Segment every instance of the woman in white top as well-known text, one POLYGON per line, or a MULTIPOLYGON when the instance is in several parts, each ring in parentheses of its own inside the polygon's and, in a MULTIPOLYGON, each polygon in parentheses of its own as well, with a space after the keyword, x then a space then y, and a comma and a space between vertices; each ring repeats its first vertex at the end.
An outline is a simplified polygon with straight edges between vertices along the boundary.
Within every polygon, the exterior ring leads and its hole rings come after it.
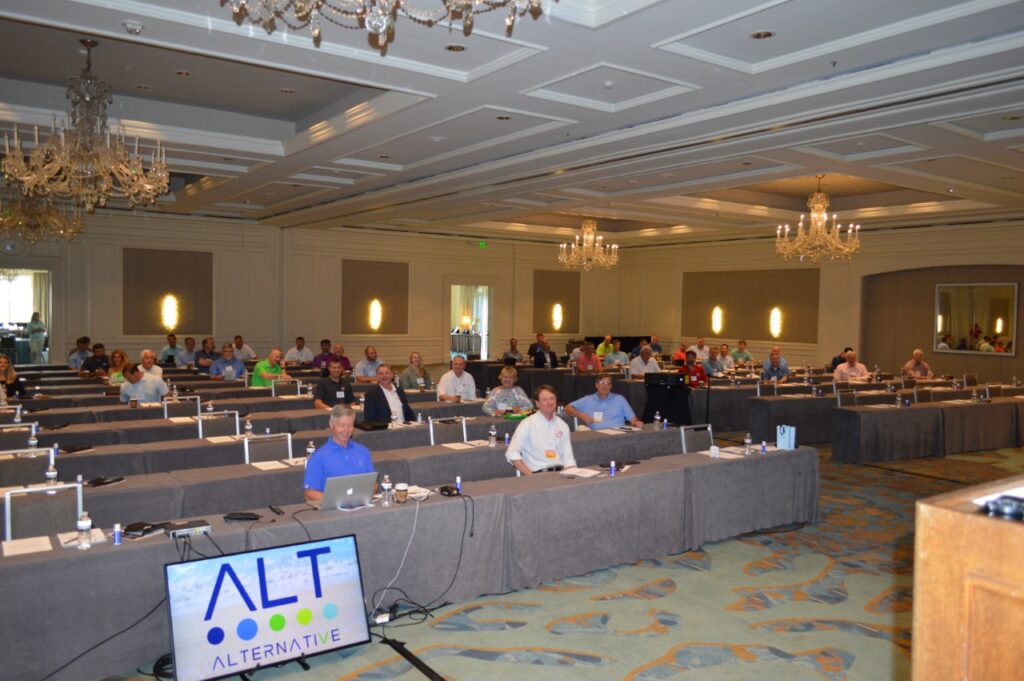
POLYGON ((492 390, 483 407, 484 413, 491 416, 501 416, 507 413, 519 414, 530 411, 533 405, 523 389, 517 385, 517 370, 511 366, 504 366, 499 375, 500 385, 492 390))
POLYGON ((40 364, 43 362, 42 353, 47 332, 46 326, 42 323, 39 312, 34 312, 27 326, 26 330, 29 336, 31 360, 32 364, 40 364))

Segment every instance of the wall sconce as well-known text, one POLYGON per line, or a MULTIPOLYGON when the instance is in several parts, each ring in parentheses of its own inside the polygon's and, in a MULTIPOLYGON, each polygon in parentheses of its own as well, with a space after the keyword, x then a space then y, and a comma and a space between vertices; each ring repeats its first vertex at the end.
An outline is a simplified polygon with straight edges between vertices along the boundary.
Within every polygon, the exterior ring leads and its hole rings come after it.
POLYGON ((995 322, 995 330, 994 328, 996 334, 1002 334, 1004 331, 1004 321, 1002 317, 998 317, 995 322))
POLYGON ((722 308, 719 306, 715 306, 712 311, 711 318, 711 329, 716 336, 721 334, 723 327, 723 322, 724 314, 722 308))
POLYGON ((769 327, 770 333, 773 338, 778 338, 781 336, 783 319, 781 310, 778 306, 771 309, 769 317, 769 327))
POLYGON ((560 303, 553 304, 552 313, 552 325, 554 330, 558 332, 561 328, 563 323, 563 309, 560 303))
POLYGON ((179 318, 179 305, 178 300, 173 294, 166 294, 161 301, 161 321, 162 325, 169 333, 174 331, 178 324, 179 318))
POLYGON ((373 299, 369 306, 369 325, 373 331, 378 331, 381 325, 383 316, 382 305, 379 299, 373 299))
POLYGON ((471 328, 472 324, 472 318, 468 315, 463 315, 461 319, 461 327, 463 330, 467 330, 471 328))

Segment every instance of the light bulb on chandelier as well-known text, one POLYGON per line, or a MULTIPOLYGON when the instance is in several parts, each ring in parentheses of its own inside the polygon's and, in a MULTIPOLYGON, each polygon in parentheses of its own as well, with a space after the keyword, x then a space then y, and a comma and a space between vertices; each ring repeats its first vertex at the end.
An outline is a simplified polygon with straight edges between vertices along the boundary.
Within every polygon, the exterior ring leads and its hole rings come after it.
POLYGON ((795 235, 791 236, 791 227, 787 224, 777 226, 775 245, 776 253, 788 260, 795 257, 802 261, 808 260, 817 263, 824 259, 849 259, 860 250, 859 224, 850 223, 846 226, 844 239, 844 226, 837 222, 838 216, 834 213, 829 220, 828 210, 830 203, 829 196, 821 190, 821 180, 826 176, 818 174, 817 179, 818 183, 817 190, 808 197, 807 206, 810 211, 808 223, 806 230, 804 224, 805 215, 801 214, 795 235))

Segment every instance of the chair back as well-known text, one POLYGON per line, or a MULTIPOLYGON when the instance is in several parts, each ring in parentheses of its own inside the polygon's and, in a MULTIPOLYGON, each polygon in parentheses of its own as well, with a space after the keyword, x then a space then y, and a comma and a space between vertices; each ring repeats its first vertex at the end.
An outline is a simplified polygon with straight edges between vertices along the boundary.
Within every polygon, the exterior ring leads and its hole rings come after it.
POLYGON ((184 416, 199 416, 201 412, 201 399, 199 395, 187 395, 189 396, 170 397, 166 397, 163 402, 164 419, 173 417, 184 416))
POLYGON ((986 383, 985 388, 985 398, 990 399, 993 397, 1002 397, 1002 384, 994 383, 986 383))
POLYGON ((963 382, 965 387, 971 387, 978 386, 978 381, 977 374, 969 373, 965 373, 963 376, 963 382))
POLYGON ((856 391, 850 390, 836 390, 837 407, 846 407, 857 406, 858 403, 856 391))
POLYGON ((851 390, 850 381, 846 380, 837 380, 833 379, 833 391, 836 392, 842 391, 851 390))
POLYGON ((915 403, 932 402, 932 391, 926 388, 916 387, 914 389, 914 399, 915 403))
POLYGON ((36 536, 50 536, 60 532, 73 531, 83 510, 82 484, 77 483, 66 483, 52 486, 11 489, 6 492, 3 499, 4 531, 4 541, 36 536))
POLYGON ((697 424, 699 425, 681 426, 681 438, 683 453, 699 452, 708 450, 714 444, 712 428, 711 424, 697 424))
POLYGON ((273 461, 293 458, 291 432, 266 435, 255 435, 250 438, 243 438, 244 448, 244 460, 247 465, 254 462, 273 461))
POLYGON ((914 389, 917 385, 917 378, 910 376, 903 376, 901 379, 901 384, 902 388, 907 389, 914 389))
POLYGON ((39 422, 24 422, 19 424, 0 424, 0 449, 18 449, 23 448, 27 445, 30 438, 38 433, 39 422))
POLYGON ((239 412, 235 410, 218 411, 202 413, 196 417, 199 440, 207 437, 233 435, 240 436, 239 412))
POLYGON ((0 407, 0 424, 10 424, 14 423, 16 418, 20 418, 22 413, 22 405, 8 405, 6 406, 0 407))
POLYGON ((272 396, 281 396, 294 394, 297 395, 301 394, 301 381, 290 379, 280 380, 276 379, 271 382, 272 396))

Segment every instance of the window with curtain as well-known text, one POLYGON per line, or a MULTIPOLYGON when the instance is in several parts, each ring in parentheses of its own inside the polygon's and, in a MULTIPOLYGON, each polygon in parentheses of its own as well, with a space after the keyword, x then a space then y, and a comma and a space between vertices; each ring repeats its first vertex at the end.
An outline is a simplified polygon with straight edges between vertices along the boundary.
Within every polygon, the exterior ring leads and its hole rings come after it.
POLYGON ((26 270, 4 270, 0 274, 0 322, 7 326, 27 324, 35 310, 33 306, 35 302, 34 287, 34 273, 26 270))

